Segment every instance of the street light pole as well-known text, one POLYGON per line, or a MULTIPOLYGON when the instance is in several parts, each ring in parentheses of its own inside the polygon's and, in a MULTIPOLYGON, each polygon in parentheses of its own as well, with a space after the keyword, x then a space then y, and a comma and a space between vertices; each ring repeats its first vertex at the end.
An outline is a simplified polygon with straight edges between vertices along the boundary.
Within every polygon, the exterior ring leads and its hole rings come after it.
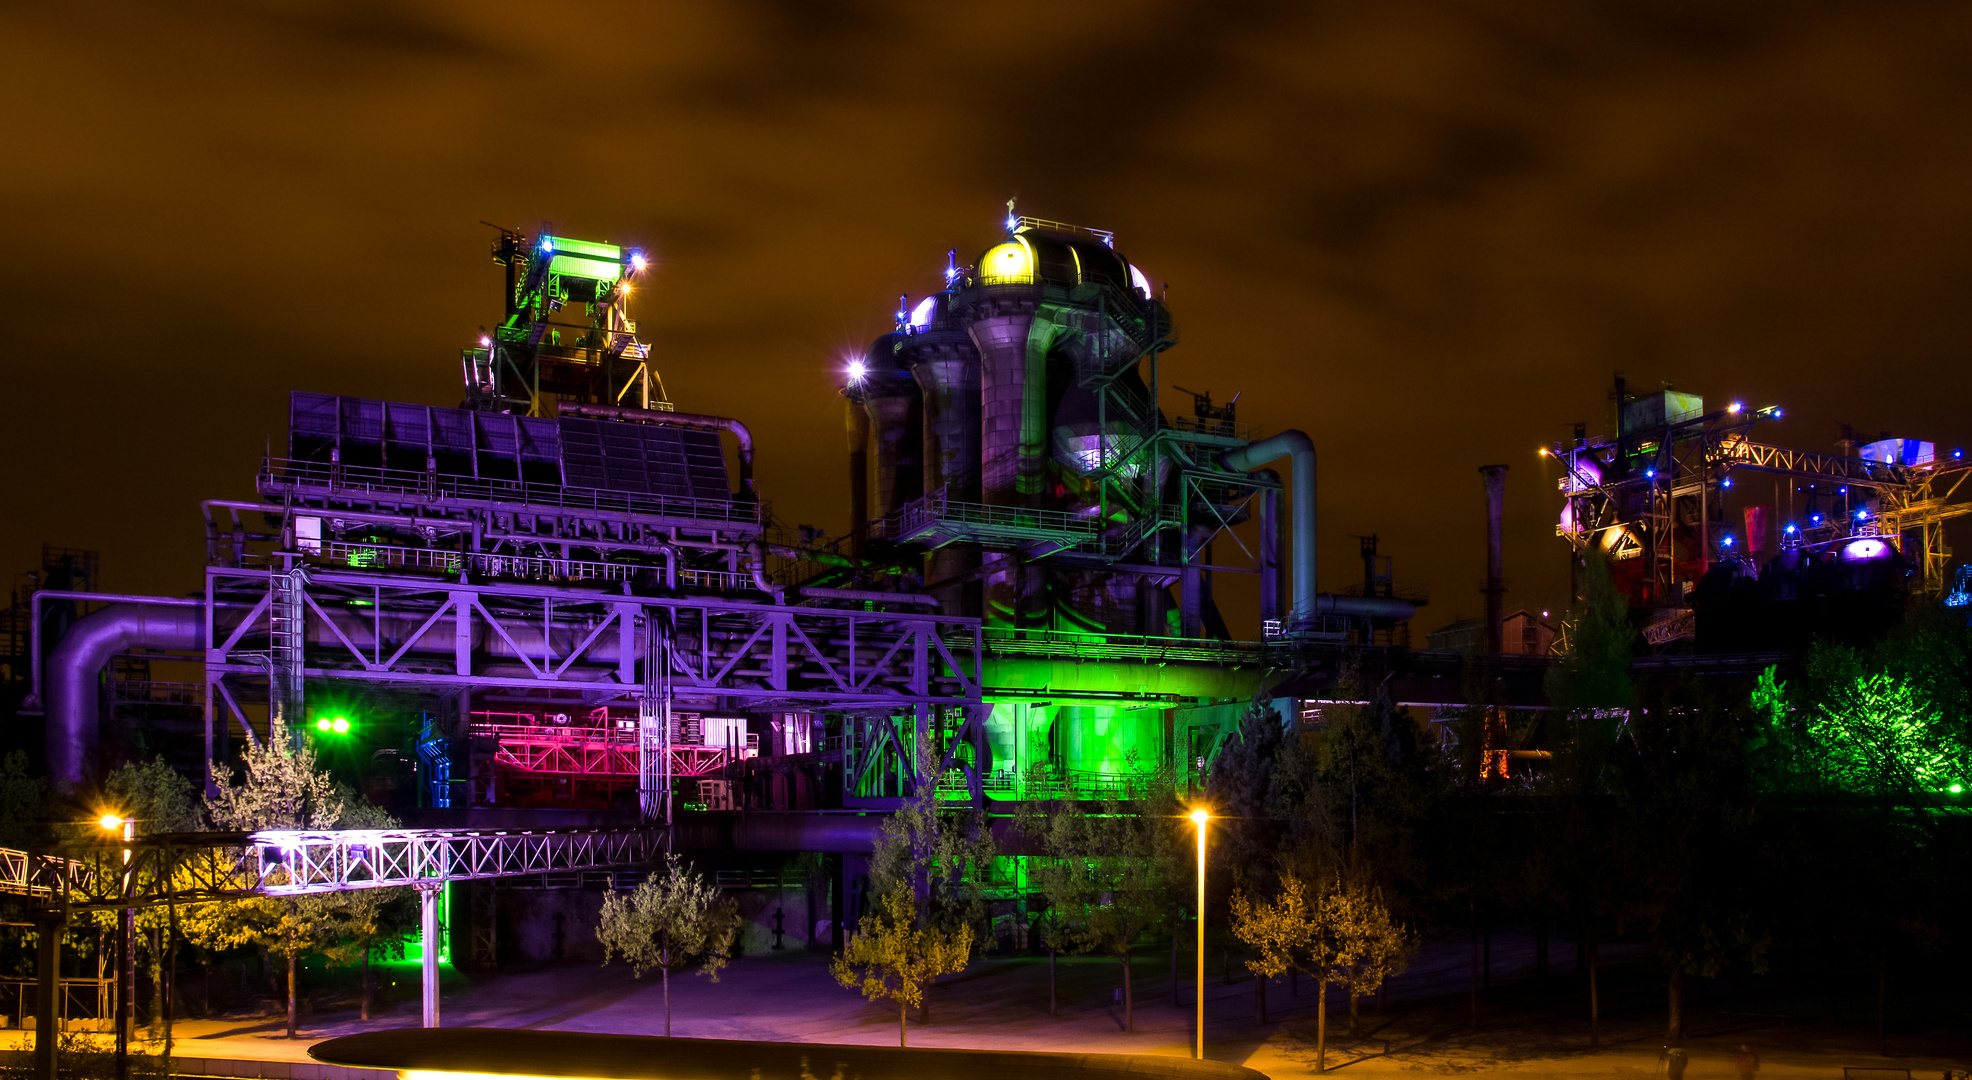
POLYGON ((106 831, 120 830, 124 847, 122 851, 122 892, 127 904, 120 910, 117 967, 117 1000, 115 1024, 115 1074, 118 1080, 128 1080, 130 1075, 129 1046, 134 1026, 135 966, 135 907, 128 904, 133 892, 134 877, 131 865, 133 852, 130 846, 135 840, 135 820, 106 813, 98 822, 106 831))
POLYGON ((1204 928, 1206 849, 1206 826, 1210 816, 1203 808, 1191 811, 1190 817, 1196 828, 1197 867, 1196 926, 1195 1017, 1195 1059, 1204 1060, 1204 1013, 1205 949, 1204 928))

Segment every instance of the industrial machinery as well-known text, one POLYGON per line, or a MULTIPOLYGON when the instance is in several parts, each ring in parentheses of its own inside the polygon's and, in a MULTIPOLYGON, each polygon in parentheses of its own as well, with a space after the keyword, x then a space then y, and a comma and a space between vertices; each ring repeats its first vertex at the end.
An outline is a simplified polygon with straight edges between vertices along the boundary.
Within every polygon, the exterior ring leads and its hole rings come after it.
POLYGON ((1556 533, 1569 542, 1577 563, 1590 550, 1603 553, 1653 646, 1692 640, 1709 652, 1791 648, 1822 624, 1866 627, 1897 615, 1906 589, 1937 598, 1947 589, 1951 551, 1944 541, 1944 522, 1972 511, 1971 464, 1959 449, 1941 453, 1933 442, 1884 436, 1868 442, 1845 430, 1838 454, 1812 453, 1753 441, 1755 427, 1782 417, 1780 406, 1753 408, 1736 401, 1709 410, 1700 396, 1671 390, 1634 394, 1617 378, 1615 434, 1591 439, 1580 424, 1573 440, 1542 449, 1560 463, 1563 505, 1556 533), (1771 485, 1749 482, 1761 475, 1773 477, 1771 485))
MULTIPOLYGON (((1157 405, 1160 359, 1176 342, 1169 312, 1144 272, 1117 252, 1113 233, 1013 214, 1010 206, 1003 239, 966 266, 948 252, 940 291, 899 304, 896 325, 844 371, 854 542, 871 581, 918 580, 944 611, 984 620, 988 788, 1007 798, 1023 798, 1035 782, 1055 791, 1106 791, 1159 768, 1198 769, 1252 695, 1265 668, 1294 665, 1297 649, 1365 642, 1410 618, 1423 597, 1368 585, 1350 595, 1319 592, 1316 582, 1316 454, 1312 440, 1295 430, 1264 438, 1208 393, 1195 393, 1192 415, 1166 415, 1157 405), (1213 599, 1215 573, 1258 574, 1262 625, 1234 635, 1213 599), (1230 529, 1256 516, 1258 543, 1250 548, 1230 529)), ((877 793, 856 783, 851 769, 851 799, 877 793)))

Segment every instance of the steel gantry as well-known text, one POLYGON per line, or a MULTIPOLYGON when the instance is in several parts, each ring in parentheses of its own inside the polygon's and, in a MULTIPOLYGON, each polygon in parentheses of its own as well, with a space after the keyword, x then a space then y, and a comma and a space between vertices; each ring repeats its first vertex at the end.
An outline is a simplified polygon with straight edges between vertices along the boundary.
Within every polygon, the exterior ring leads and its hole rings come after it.
POLYGON ((241 701, 247 686, 264 695, 290 657, 300 657, 299 681, 347 680, 417 689, 540 691, 577 695, 590 704, 623 701, 637 708, 640 803, 648 817, 668 819, 673 706, 680 701, 754 710, 773 709, 888 715, 980 705, 982 644, 979 620, 934 615, 796 606, 714 596, 646 596, 567 585, 480 583, 318 567, 299 574, 265 567, 207 568, 205 677, 208 760, 213 759, 216 721, 256 737, 241 701), (283 618, 277 609, 284 599, 299 617, 283 618))

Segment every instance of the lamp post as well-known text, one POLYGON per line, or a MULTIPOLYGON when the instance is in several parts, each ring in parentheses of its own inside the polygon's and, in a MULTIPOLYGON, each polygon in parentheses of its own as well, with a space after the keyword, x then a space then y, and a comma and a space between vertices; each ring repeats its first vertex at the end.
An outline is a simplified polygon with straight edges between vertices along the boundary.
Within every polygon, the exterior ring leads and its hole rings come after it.
POLYGON ((1204 1001, 1205 957, 1204 924, 1206 852, 1206 827, 1211 815, 1203 809, 1194 809, 1189 815, 1196 828, 1197 873, 1196 920, 1195 1019, 1195 1059, 1204 1060, 1204 1001))
POLYGON ((126 904, 121 910, 119 924, 120 936, 117 967, 117 986, 115 1071, 118 1080, 129 1080, 129 1044, 134 1023, 135 963, 134 918, 135 908, 127 904, 133 891, 132 852, 130 845, 135 840, 135 820, 106 812, 97 823, 107 831, 119 832, 125 846, 122 851, 123 871, 121 885, 126 904))

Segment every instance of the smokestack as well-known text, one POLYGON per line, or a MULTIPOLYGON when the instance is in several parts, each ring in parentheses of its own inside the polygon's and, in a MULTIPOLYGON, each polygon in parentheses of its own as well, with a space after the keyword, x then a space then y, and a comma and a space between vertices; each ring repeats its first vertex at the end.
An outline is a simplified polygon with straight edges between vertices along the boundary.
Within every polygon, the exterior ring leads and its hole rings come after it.
POLYGON ((1503 464, 1480 466, 1487 505, 1487 576, 1482 592, 1485 597, 1486 619, 1486 645, 1488 653, 1497 654, 1502 651, 1503 596, 1505 589, 1503 573, 1503 512, 1505 475, 1509 467, 1503 464))
POLYGON ((861 555, 861 540, 866 531, 869 511, 868 492, 868 448, 870 425, 868 414, 860 392, 845 391, 845 427, 849 460, 850 482, 850 516, 849 527, 855 554, 861 555))

